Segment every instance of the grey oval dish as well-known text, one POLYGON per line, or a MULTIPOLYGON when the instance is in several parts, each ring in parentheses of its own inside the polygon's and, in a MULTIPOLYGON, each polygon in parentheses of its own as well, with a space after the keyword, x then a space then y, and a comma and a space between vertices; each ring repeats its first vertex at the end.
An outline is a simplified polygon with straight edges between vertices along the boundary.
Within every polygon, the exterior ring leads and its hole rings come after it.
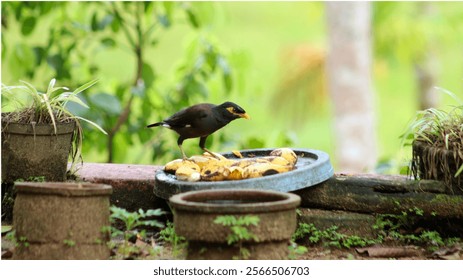
MULTIPOLYGON (((289 192, 309 187, 325 181, 334 175, 334 171, 327 153, 318 150, 293 148, 293 151, 297 154, 298 158, 295 170, 287 172, 263 177, 239 180, 218 181, 210 182, 201 181, 197 182, 178 181, 176 177, 161 170, 156 171, 155 176, 155 180, 154 195, 168 200, 172 195, 189 191, 212 189, 253 189, 270 190, 284 192, 289 192)), ((257 149, 240 151, 243 157, 255 157, 268 156, 273 149, 264 148, 266 149, 257 149)), ((226 158, 237 158, 231 153, 224 154, 226 158)))

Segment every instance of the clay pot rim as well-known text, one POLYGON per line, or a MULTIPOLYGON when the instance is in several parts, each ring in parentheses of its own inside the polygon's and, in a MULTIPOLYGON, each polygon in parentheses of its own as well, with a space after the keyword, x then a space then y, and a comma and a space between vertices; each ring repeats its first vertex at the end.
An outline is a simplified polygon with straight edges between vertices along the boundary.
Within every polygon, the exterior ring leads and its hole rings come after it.
MULTIPOLYGON (((43 123, 32 125, 31 123, 11 122, 6 122, 2 121, 2 133, 25 135, 43 135, 47 136, 54 135, 54 128, 53 124, 43 123)), ((69 134, 75 132, 77 120, 72 120, 68 122, 57 122, 56 125, 58 135, 63 134, 69 134)))
POLYGON ((291 193, 286 193, 266 190, 248 189, 217 189, 215 190, 203 190, 186 192, 172 196, 169 200, 171 205, 177 210, 181 210, 204 213, 226 213, 231 214, 272 212, 289 210, 297 208, 300 204, 301 200, 299 196, 291 193), (244 200, 248 199, 253 202, 247 203, 227 203, 221 204, 202 202, 205 200, 244 200), (263 199, 268 197, 268 200, 263 199))
POLYGON ((99 184, 83 182, 84 183, 72 182, 16 182, 14 186, 16 192, 26 193, 31 194, 54 195, 67 196, 96 196, 100 195, 103 196, 112 194, 112 186, 105 184, 99 184))

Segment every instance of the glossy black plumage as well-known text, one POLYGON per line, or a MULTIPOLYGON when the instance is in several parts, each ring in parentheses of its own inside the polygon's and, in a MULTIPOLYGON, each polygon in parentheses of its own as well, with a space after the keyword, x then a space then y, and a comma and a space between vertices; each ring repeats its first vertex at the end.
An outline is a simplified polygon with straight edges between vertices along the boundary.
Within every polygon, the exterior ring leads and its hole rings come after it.
POLYGON ((198 104, 181 110, 163 121, 151 124, 146 127, 164 126, 178 133, 179 137, 177 143, 185 160, 186 156, 182 148, 182 144, 185 139, 194 138, 200 138, 199 147, 205 151, 213 155, 215 155, 205 148, 205 143, 208 136, 237 118, 244 118, 249 119, 249 117, 243 108, 232 102, 225 102, 225 103, 218 105, 207 103, 198 104))

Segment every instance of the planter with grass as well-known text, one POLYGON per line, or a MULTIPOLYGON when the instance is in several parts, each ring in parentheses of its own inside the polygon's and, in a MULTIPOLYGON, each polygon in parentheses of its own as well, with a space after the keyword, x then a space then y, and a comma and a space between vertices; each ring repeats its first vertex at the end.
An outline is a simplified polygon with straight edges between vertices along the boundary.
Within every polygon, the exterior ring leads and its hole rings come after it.
POLYGON ((12 182, 20 179, 25 181, 39 177, 46 181, 65 181, 69 157, 73 164, 80 159, 80 153, 82 142, 82 129, 80 119, 88 122, 104 132, 97 124, 72 114, 67 108, 67 102, 74 102, 87 107, 76 95, 95 84, 96 80, 86 83, 71 93, 67 87, 55 87, 55 79, 50 82, 46 93, 39 92, 32 84, 24 82, 22 86, 8 86, 2 85, 2 95, 7 106, 14 109, 14 111, 2 113, 2 181, 7 182, 12 182))
POLYGON ((188 241, 187 259, 287 259, 289 254, 290 239, 296 228, 296 209, 300 203, 300 197, 293 194, 270 191, 243 189, 223 189, 219 190, 209 190, 188 192, 172 196, 170 202, 173 208, 175 233, 183 237, 188 241))
POLYGON ((106 243, 110 240, 109 228, 110 224, 110 196, 112 192, 112 187, 108 185, 84 183, 47 183, 17 182, 15 186, 17 193, 13 213, 13 226, 17 243, 14 251, 13 258, 22 260, 35 259, 59 260, 74 259, 108 259, 110 255, 110 250, 106 243))
POLYGON ((431 108, 418 112, 416 117, 403 137, 412 143, 412 153, 411 172, 414 177, 420 179, 428 179, 439 180, 445 182, 445 193, 452 194, 463 195, 463 176, 461 176, 463 169, 463 103, 452 93, 445 91, 460 103, 459 105, 453 106, 451 110, 447 111, 431 108))

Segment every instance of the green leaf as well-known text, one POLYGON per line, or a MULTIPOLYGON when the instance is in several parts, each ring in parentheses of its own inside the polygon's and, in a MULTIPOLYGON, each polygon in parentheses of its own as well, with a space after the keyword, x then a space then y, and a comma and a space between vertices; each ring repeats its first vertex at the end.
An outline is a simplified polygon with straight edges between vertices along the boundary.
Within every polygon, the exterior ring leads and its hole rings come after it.
POLYGON ((85 102, 85 99, 82 99, 82 97, 78 98, 80 97, 75 96, 75 98, 77 98, 82 101, 85 105, 86 106, 82 106, 82 105, 75 102, 71 102, 67 103, 64 105, 67 111, 72 115, 77 115, 82 116, 89 117, 92 119, 96 118, 89 109, 85 102))
POLYGON ((96 12, 92 15, 91 22, 91 30, 93 31, 97 31, 98 29, 98 23, 99 25, 98 21, 97 14, 96 12))
POLYGON ((56 79, 52 78, 54 79, 51 79, 48 86, 47 92, 48 96, 50 92, 51 93, 53 91, 55 83, 56 83, 56 79))
POLYGON ((460 175, 463 171, 463 164, 462 164, 455 174, 454 176, 455 178, 459 176, 460 176, 460 175))
POLYGON ((21 80, 19 81, 25 85, 27 90, 26 91, 31 97, 32 98, 34 103, 36 104, 40 104, 42 100, 39 93, 34 86, 27 82, 21 80))
POLYGON ((56 98, 56 100, 61 102, 64 101, 70 101, 78 104, 86 108, 89 108, 88 105, 83 102, 80 98, 75 95, 74 95, 70 92, 65 92, 61 94, 56 98))
POLYGON ((164 0, 163 5, 165 11, 165 15, 169 21, 170 22, 171 20, 174 8, 174 6, 176 3, 169 1, 165 1, 164 0))
POLYGON ((97 26, 98 30, 102 30, 106 28, 109 25, 111 25, 114 19, 114 16, 110 14, 107 14, 107 15, 103 17, 103 19, 99 22, 97 26))
POLYGON ((459 105, 463 105, 463 101, 456 95, 452 92, 443 88, 437 87, 435 88, 443 92, 448 95, 457 102, 458 102, 459 105))
POLYGON ((35 58, 36 66, 37 66, 41 64, 43 60, 46 55, 46 51, 45 48, 41 47, 33 47, 33 49, 32 49, 36 59, 35 58))
POLYGON ((107 47, 114 47, 116 44, 115 40, 111 38, 107 37, 105 39, 104 37, 101 41, 102 44, 107 47))
POLYGON ((111 30, 115 33, 117 33, 120 29, 120 27, 121 23, 119 18, 117 17, 116 17, 112 20, 111 25, 111 30))
POLYGON ((149 216, 160 216, 164 214, 165 212, 161 209, 150 209, 146 211, 146 215, 149 216))
POLYGON ((64 68, 64 60, 61 54, 56 54, 52 55, 49 55, 47 58, 47 62, 50 66, 54 68, 57 73, 62 71, 61 70, 64 68))
POLYGON ((14 50, 13 55, 16 60, 16 61, 22 69, 30 69, 34 67, 34 53, 33 51, 27 44, 23 43, 18 43, 14 48, 14 50))
POLYGON ((73 94, 76 95, 81 92, 82 92, 87 89, 89 88, 95 84, 99 81, 98 79, 94 79, 94 80, 88 82, 81 86, 75 90, 74 90, 73 94))
POLYGON ((99 130, 104 134, 107 135, 107 132, 97 124, 87 119, 83 118, 79 116, 73 116, 77 119, 82 120, 90 124, 99 130))
POLYGON ((21 33, 25 36, 27 36, 31 34, 35 27, 36 23, 36 18, 31 16, 29 17, 27 17, 22 23, 21 29, 21 33))
POLYGON ((150 64, 146 63, 143 63, 142 76, 145 86, 145 88, 151 88, 156 78, 156 75, 153 69, 150 64))
POLYGON ((196 16, 189 7, 188 9, 187 7, 186 11, 188 19, 191 25, 195 28, 199 28, 200 26, 200 24, 196 16))
POLYGON ((150 220, 148 221, 143 221, 143 225, 148 226, 150 226, 162 228, 164 227, 164 224, 155 220, 150 220))
POLYGON ((118 98, 113 95, 106 93, 99 93, 91 96, 90 97, 90 102, 99 109, 104 111, 107 114, 111 116, 116 116, 122 113, 122 106, 118 98))
POLYGON ((54 114, 52 107, 50 103, 50 99, 49 101, 48 96, 49 95, 43 94, 41 96, 45 104, 50 117, 51 118, 54 129, 55 134, 57 134, 57 129, 56 122, 54 114))
POLYGON ((193 96, 197 94, 201 94, 202 97, 205 98, 207 97, 209 93, 207 88, 206 85, 200 82, 195 79, 190 79, 185 86, 186 91, 188 96, 193 96))
POLYGON ((171 26, 171 24, 170 20, 168 16, 163 14, 159 14, 158 16, 157 14, 157 19, 160 24, 164 27, 167 28, 171 26))

